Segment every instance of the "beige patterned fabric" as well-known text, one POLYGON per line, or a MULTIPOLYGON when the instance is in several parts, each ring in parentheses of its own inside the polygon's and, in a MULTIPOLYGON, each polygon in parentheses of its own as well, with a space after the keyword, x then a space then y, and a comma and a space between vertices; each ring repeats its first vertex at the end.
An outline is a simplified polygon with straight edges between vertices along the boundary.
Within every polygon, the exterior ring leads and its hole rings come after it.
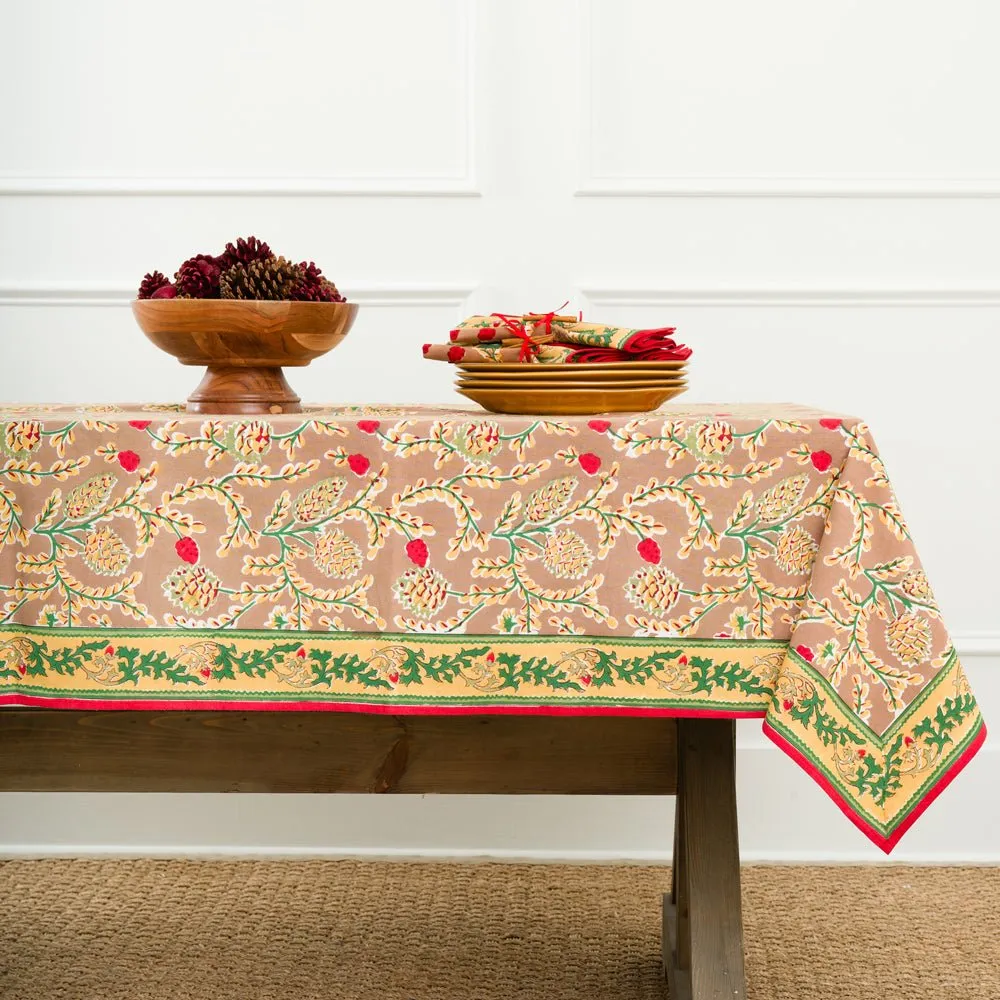
POLYGON ((761 716, 768 734, 801 762, 875 841, 889 847, 983 741, 983 724, 870 432, 861 420, 790 405, 671 407, 659 413, 586 418, 502 417, 450 408, 310 408, 302 415, 208 418, 169 407, 6 407, 0 419, 0 704, 348 707, 376 711, 508 711, 761 716))

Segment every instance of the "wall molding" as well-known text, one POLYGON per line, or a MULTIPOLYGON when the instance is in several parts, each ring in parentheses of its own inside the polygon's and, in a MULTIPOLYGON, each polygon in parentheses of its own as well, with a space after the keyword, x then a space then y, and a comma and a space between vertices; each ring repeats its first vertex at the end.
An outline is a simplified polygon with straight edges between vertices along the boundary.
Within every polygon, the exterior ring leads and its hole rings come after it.
POLYGON ((1000 630, 969 630, 952 633, 952 639, 959 656, 964 659, 984 657, 1000 657, 1000 630))
MULTIPOLYGON (((135 298, 135 288, 116 285, 54 283, 44 284, 0 285, 0 307, 93 307, 126 306, 135 298)), ((361 304, 382 307, 456 307, 464 304, 475 289, 475 284, 459 282, 440 285, 353 284, 341 282, 350 299, 361 304)))
POLYGON ((593 61, 593 12, 595 0, 578 0, 579 47, 578 70, 578 162, 582 165, 574 197, 766 198, 937 199, 990 199, 1000 197, 1000 176, 975 177, 939 175, 926 176, 774 175, 743 176, 599 175, 594 170, 593 74, 589 71, 593 61))
POLYGON ((926 177, 824 177, 816 176, 648 177, 587 175, 580 182, 574 194, 578 197, 784 198, 923 199, 990 199, 1000 197, 1000 178, 926 177))
POLYGON ((480 197, 481 193, 472 174, 470 165, 470 174, 459 177, 399 177, 235 178, 77 177, 30 177, 0 176, 0 196, 204 196, 335 196, 358 197, 480 197))
POLYGON ((594 304, 605 306, 635 306, 658 305, 721 307, 1000 307, 1000 286, 990 287, 878 287, 874 286, 812 287, 764 287, 751 285, 729 286, 678 287, 674 288, 584 285, 578 286, 578 293, 594 304))

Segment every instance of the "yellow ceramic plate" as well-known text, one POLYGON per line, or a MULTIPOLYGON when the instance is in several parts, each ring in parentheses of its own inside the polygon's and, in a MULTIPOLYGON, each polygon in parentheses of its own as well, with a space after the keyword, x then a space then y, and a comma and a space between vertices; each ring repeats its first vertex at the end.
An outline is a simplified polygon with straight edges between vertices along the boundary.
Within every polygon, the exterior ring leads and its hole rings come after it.
POLYGON ((642 389, 662 387, 686 387, 686 380, 682 378, 654 378, 646 380, 615 380, 611 379, 599 381, 533 380, 528 384, 520 380, 503 378, 498 376, 493 378, 477 378, 469 377, 461 378, 457 383, 460 389, 508 389, 518 391, 527 390, 541 390, 558 392, 575 389, 592 391, 606 389, 642 389))
POLYGON ((509 389, 459 389, 460 394, 478 403, 490 412, 513 414, 546 415, 584 415, 617 412, 647 412, 685 391, 683 387, 663 387, 639 389, 633 387, 626 389, 605 389, 593 388, 568 390, 556 392, 547 389, 535 390, 529 388, 509 389))

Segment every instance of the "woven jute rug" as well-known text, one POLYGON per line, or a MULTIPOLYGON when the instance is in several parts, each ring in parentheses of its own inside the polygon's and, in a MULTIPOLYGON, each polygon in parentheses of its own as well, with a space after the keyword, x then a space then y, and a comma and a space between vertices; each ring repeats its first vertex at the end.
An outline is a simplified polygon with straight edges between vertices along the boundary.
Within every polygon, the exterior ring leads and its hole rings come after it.
MULTIPOLYGON (((659 899, 670 878, 665 868, 327 862, 19 861, 0 864, 0 996, 7 1000, 398 1000, 561 1000, 664 999, 659 950, 659 899)), ((951 1000, 996 1000, 1000 995, 1000 870, 978 868, 833 868, 746 867, 743 878, 749 996, 757 1000, 898 1000, 939 997, 951 1000)))

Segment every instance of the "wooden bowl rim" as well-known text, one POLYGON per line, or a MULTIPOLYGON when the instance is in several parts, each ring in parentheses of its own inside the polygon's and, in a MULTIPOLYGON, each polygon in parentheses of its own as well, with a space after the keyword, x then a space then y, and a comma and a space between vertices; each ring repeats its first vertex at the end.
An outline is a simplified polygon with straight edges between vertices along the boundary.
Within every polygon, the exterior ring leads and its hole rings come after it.
POLYGON ((207 308, 224 305, 228 308, 235 306, 242 308, 253 307, 255 311, 292 307, 299 308, 303 307, 324 309, 331 308, 358 307, 359 303, 350 301, 340 302, 319 302, 296 300, 260 300, 238 299, 206 299, 202 298, 142 299, 135 298, 130 301, 133 306, 151 307, 188 308, 194 307, 207 308))

